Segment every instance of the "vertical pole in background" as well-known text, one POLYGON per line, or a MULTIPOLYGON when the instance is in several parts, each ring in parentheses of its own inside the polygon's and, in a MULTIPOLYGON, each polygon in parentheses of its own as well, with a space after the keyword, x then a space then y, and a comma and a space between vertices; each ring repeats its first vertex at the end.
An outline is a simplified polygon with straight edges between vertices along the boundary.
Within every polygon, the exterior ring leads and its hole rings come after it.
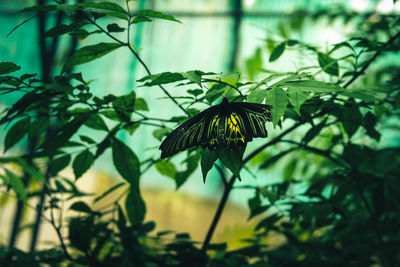
POLYGON ((242 4, 242 0, 231 0, 232 11, 233 17, 232 38, 232 42, 231 53, 230 59, 228 67, 229 67, 228 71, 233 71, 236 67, 239 54, 240 50, 240 28, 243 15, 242 4))

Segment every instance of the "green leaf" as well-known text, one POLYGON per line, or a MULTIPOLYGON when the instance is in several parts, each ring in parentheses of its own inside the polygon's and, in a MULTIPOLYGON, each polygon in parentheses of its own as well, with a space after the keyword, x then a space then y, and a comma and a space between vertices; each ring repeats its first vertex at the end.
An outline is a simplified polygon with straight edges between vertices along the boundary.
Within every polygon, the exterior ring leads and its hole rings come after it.
POLYGON ((69 69, 74 66, 92 61, 105 55, 122 46, 123 46, 123 44, 117 43, 97 43, 99 44, 88 46, 86 46, 79 49, 68 59, 63 68, 63 72, 68 69, 69 69))
POLYGON ((181 73, 183 77, 184 77, 190 81, 195 83, 202 87, 201 78, 201 72, 197 71, 189 71, 187 72, 183 72, 181 73))
POLYGON ((259 191, 256 191, 255 196, 252 198, 248 199, 248 205, 250 210, 250 214, 248 218, 248 220, 249 220, 255 216, 263 212, 269 208, 269 206, 262 206, 262 203, 260 197, 259 191))
POLYGON ((265 98, 266 98, 267 94, 267 90, 265 89, 255 89, 257 90, 253 90, 248 96, 247 94, 246 100, 249 102, 258 103, 262 103, 265 98))
POLYGON ((83 201, 79 201, 72 204, 69 209, 72 210, 79 212, 89 213, 93 213, 93 212, 89 206, 84 202, 83 201))
POLYGON ((100 130, 108 131, 108 128, 106 124, 101 116, 97 114, 91 114, 88 118, 84 123, 84 125, 88 127, 93 129, 100 130))
POLYGON ((312 139, 316 137, 325 126, 326 124, 326 119, 320 123, 314 126, 309 130, 308 131, 303 138, 301 142, 305 144, 309 143, 312 139))
POLYGON ((203 149, 201 155, 201 168, 203 177, 203 181, 205 184, 206 180, 206 176, 213 166, 213 165, 217 158, 217 154, 213 151, 208 149, 203 149))
POLYGON ((143 16, 148 17, 159 18, 161 19, 173 21, 181 23, 181 22, 173 17, 174 16, 164 14, 164 13, 152 10, 140 10, 133 15, 138 16, 143 16))
POLYGON ((149 18, 144 16, 136 16, 132 19, 131 24, 136 24, 142 22, 149 22, 153 21, 149 18))
POLYGON ((85 135, 79 135, 80 140, 89 144, 95 144, 96 142, 91 138, 85 135))
POLYGON ((140 110, 145 111, 149 111, 149 109, 146 101, 144 100, 146 99, 140 98, 136 98, 134 106, 134 110, 136 111, 140 110))
POLYGON ((127 11, 119 5, 117 3, 109 2, 97 2, 99 3, 91 2, 85 2, 87 3, 83 3, 75 4, 78 6, 91 8, 107 10, 111 11, 115 11, 127 14, 127 11))
POLYGON ((175 165, 169 161, 163 160, 156 163, 155 166, 159 173, 166 176, 174 179, 177 172, 175 165))
POLYGON ((132 113, 134 110, 135 100, 136 96, 134 91, 132 91, 128 94, 117 97, 117 99, 112 102, 112 106, 113 106, 115 110, 122 120, 129 121, 132 113))
POLYGON ((10 148, 19 142, 25 135, 29 130, 30 126, 30 119, 29 117, 20 120, 13 125, 8 131, 4 141, 4 153, 10 148))
POLYGON ((339 74, 339 66, 337 60, 336 60, 332 58, 328 55, 322 53, 318 53, 318 61, 320 66, 323 70, 325 72, 328 74, 336 76, 340 75, 339 74))
POLYGON ((115 138, 112 143, 112 152, 113 162, 116 168, 120 175, 134 187, 139 188, 140 170, 140 163, 138 158, 132 150, 122 142, 115 138))
POLYGON ((46 152, 50 154, 54 153, 58 148, 64 146, 67 142, 78 130, 89 116, 89 114, 83 113, 74 118, 74 119, 63 126, 57 135, 52 138, 45 141, 42 145, 42 146, 45 151, 46 152))
POLYGON ((203 90, 201 89, 190 89, 186 91, 188 92, 186 93, 193 95, 193 96, 197 96, 203 93, 203 90))
POLYGON ((88 150, 84 150, 76 156, 74 160, 72 165, 75 177, 75 179, 77 179, 81 177, 90 167, 93 163, 94 161, 94 157, 90 151, 88 150))
POLYGON ((37 5, 35 6, 29 7, 22 10, 19 12, 44 12, 53 11, 57 10, 57 6, 59 5, 37 5))
POLYGON ((120 27, 118 24, 114 23, 107 25, 107 28, 108 32, 124 32, 125 30, 125 28, 120 27))
POLYGON ((128 194, 126 199, 125 206, 127 214, 127 216, 132 225, 134 225, 142 223, 144 219, 146 212, 146 207, 145 203, 142 198, 139 191, 135 188, 131 188, 128 194))
POLYGON ((296 88, 292 87, 291 86, 288 90, 288 99, 291 104, 298 115, 300 115, 300 109, 303 103, 308 99, 309 95, 309 94, 305 92, 300 90, 296 90, 296 88))
POLYGON ((222 146, 216 149, 216 153, 222 164, 226 167, 241 181, 240 172, 242 165, 242 160, 243 154, 245 150, 245 147, 243 147, 237 151, 231 150, 226 146, 222 146))
POLYGON ((288 164, 283 168, 283 172, 282 175, 285 180, 289 180, 293 179, 293 175, 295 172, 297 164, 297 159, 291 159, 288 164))
POLYGON ((71 161, 71 156, 68 154, 66 154, 54 159, 50 162, 49 167, 50 176, 54 176, 58 174, 57 173, 67 167, 70 161, 71 161))
POLYGON ((87 22, 76 22, 67 25, 63 24, 52 28, 48 30, 44 33, 44 38, 50 37, 54 37, 60 35, 74 31, 78 29, 87 24, 87 22))
POLYGON ((260 167, 258 168, 263 169, 267 168, 275 163, 280 159, 291 152, 295 150, 296 150, 296 148, 292 148, 285 151, 279 153, 270 157, 263 162, 260 166, 260 167))
POLYGON ((16 176, 14 173, 5 168, 4 169, 9 180, 9 182, 12 188, 17 195, 19 200, 24 201, 26 200, 27 196, 26 189, 24 184, 21 178, 16 176))
POLYGON ((166 84, 178 81, 184 80, 185 78, 181 73, 163 72, 163 73, 151 75, 146 76, 137 81, 142 82, 148 81, 142 86, 150 86, 166 84))
POLYGON ((50 121, 48 117, 39 117, 30 124, 30 128, 28 134, 31 138, 37 136, 42 133, 45 133, 49 125, 50 121))
POLYGON ((287 81, 280 85, 288 87, 288 89, 292 88, 297 90, 306 91, 304 92, 324 93, 335 93, 344 90, 343 88, 337 85, 329 83, 319 81, 311 80, 304 80, 300 81, 287 81))
POLYGON ((160 129, 156 129, 153 131, 153 135, 157 140, 161 141, 163 137, 169 133, 170 131, 170 129, 168 128, 158 128, 160 129))
POLYGON ((275 48, 272 52, 269 58, 269 62, 272 62, 276 60, 282 55, 284 51, 286 46, 286 42, 283 42, 281 43, 276 47, 275 48))
POLYGON ((196 153, 192 155, 183 160, 182 163, 186 163, 187 167, 186 170, 179 172, 177 172, 175 177, 176 189, 179 189, 180 186, 184 184, 184 183, 189 177, 196 169, 198 165, 198 163, 200 159, 200 154, 198 153, 196 153))
POLYGON ((102 199, 108 195, 113 192, 117 189, 124 185, 126 185, 126 183, 124 182, 120 182, 104 192, 104 193, 94 199, 94 203, 95 203, 102 199))
POLYGON ((128 130, 129 135, 132 135, 140 126, 141 125, 140 122, 133 122, 135 123, 130 123, 123 126, 123 130, 124 128, 127 132, 128 130))
POLYGON ((21 69, 21 67, 11 62, 0 62, 0 75, 8 74, 9 73, 14 72, 21 69))
POLYGON ((18 161, 19 166, 21 166, 24 171, 28 173, 29 173, 29 175, 37 180, 43 182, 41 183, 46 183, 47 181, 47 179, 45 177, 35 166, 26 164, 24 161, 20 160, 21 161, 18 161))
POLYGON ((266 104, 272 105, 272 107, 273 107, 271 112, 272 116, 272 121, 275 128, 281 117, 285 112, 287 108, 288 101, 286 93, 280 88, 278 87, 272 87, 268 92, 266 98, 266 104))

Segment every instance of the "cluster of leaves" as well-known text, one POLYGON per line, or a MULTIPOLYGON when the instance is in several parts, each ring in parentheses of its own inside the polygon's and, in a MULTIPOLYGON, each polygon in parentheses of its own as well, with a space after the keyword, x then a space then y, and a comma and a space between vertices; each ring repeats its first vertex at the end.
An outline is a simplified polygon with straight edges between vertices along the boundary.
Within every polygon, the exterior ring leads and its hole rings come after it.
MULTIPOLYGON (((397 116, 400 100, 400 66, 384 66, 372 85, 367 82, 361 89, 352 85, 382 53, 398 52, 400 48, 398 22, 392 16, 385 17, 386 23, 375 25, 375 19, 364 35, 336 44, 326 53, 307 43, 287 38, 275 44, 268 61, 278 60, 288 48, 305 50, 315 56, 319 66, 304 67, 293 73, 267 72, 262 66, 263 51, 260 47, 247 63, 248 80, 237 74, 221 74, 199 71, 151 73, 129 41, 130 27, 156 18, 180 22, 171 16, 151 10, 131 11, 128 0, 125 8, 112 2, 46 5, 27 8, 24 12, 64 12, 72 23, 54 26, 43 34, 46 39, 68 34, 76 38, 90 38, 91 34, 103 33, 113 42, 83 46, 66 59, 60 74, 45 82, 37 78, 36 74, 14 75, 21 68, 12 62, 0 62, 0 90, 5 94, 23 95, 2 113, 0 125, 8 127, 4 142, 5 152, 27 140, 30 150, 23 154, 1 158, 3 188, 11 188, 20 200, 27 202, 39 194, 46 194, 49 200, 45 207, 52 215, 48 221, 54 226, 61 243, 61 248, 27 253, 11 248, 0 248, 0 259, 8 265, 18 262, 67 263, 92 266, 164 265, 185 266, 196 262, 200 265, 231 266, 267 264, 273 266, 310 266, 346 264, 350 266, 380 265, 393 266, 400 261, 400 238, 396 226, 400 224, 399 147, 380 147, 379 142, 384 121, 397 116), (215 224, 211 226, 202 248, 186 234, 176 234, 174 238, 163 238, 173 232, 159 233, 153 237, 149 234, 155 227, 154 222, 144 222, 146 207, 140 193, 140 177, 149 167, 155 167, 161 174, 174 179, 178 189, 200 165, 204 180, 217 159, 233 173, 229 181, 221 171, 225 189, 220 207, 224 205, 230 192, 240 188, 233 185, 243 167, 257 169, 261 174, 278 162, 285 162, 282 183, 243 187, 254 190, 254 197, 248 200, 251 218, 263 216, 256 227, 257 232, 242 249, 227 252, 225 244, 209 244, 215 224), (272 122, 275 129, 282 128, 282 132, 273 136, 243 159, 243 153, 232 153, 223 149, 216 151, 190 149, 180 165, 185 165, 185 170, 178 170, 174 159, 160 160, 158 152, 148 159, 142 159, 116 135, 123 131, 132 134, 142 125, 156 127, 152 135, 160 140, 172 130, 165 123, 179 123, 201 111, 195 106, 216 104, 225 95, 232 101, 266 102, 272 106, 272 122), (186 114, 169 120, 148 117, 144 114, 151 107, 133 92, 120 96, 108 95, 101 97, 95 95, 81 73, 72 72, 73 67, 99 58, 123 46, 135 55, 149 74, 138 81, 145 87, 156 86, 186 114), (109 147, 115 167, 125 181, 111 188, 96 198, 95 203, 124 186, 125 205, 122 209, 116 201, 110 210, 93 210, 79 199, 69 208, 81 215, 69 219, 66 227, 54 220, 55 211, 62 212, 61 202, 67 199, 78 199, 89 194, 79 191, 74 183, 59 174, 71 164, 76 180, 80 178, 109 147), (163 86, 187 88, 184 96, 173 97, 163 86), (270 235, 281 235, 285 241, 277 246, 270 243, 270 235), (43 192, 35 192, 28 185, 33 181, 43 184, 43 192), (99 139, 83 133, 81 129, 95 131, 99 139), (68 244, 61 233, 61 227, 68 228, 68 244), (114 19, 113 23, 102 26, 102 17, 114 19), (115 36, 125 31, 127 38, 124 42, 115 36), (387 35, 378 38, 383 30, 387 35), (303 131, 294 131, 302 126, 303 131), (389 67, 391 72, 383 74, 389 67)), ((217 210, 216 223, 221 214, 217 210)))

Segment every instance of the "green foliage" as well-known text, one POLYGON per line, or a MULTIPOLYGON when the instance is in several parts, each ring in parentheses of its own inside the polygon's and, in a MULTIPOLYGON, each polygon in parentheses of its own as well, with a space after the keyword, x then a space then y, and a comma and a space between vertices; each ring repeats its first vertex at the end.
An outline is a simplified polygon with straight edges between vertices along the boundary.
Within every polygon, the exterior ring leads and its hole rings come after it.
MULTIPOLYGON (((130 32, 137 24, 158 19, 181 22, 172 16, 153 10, 130 10, 128 0, 125 8, 114 2, 90 2, 34 6, 21 11, 45 15, 57 11, 64 13, 67 20, 41 33, 46 38, 72 37, 89 38, 98 33, 111 37, 110 41, 82 47, 66 58, 61 73, 43 82, 34 74, 20 74, 24 69, 11 62, 0 62, 0 90, 2 94, 14 94, 17 100, 1 112, 0 125, 4 130, 4 156, 0 159, 2 188, 25 203, 30 203, 35 195, 43 196, 43 210, 37 209, 41 216, 51 213, 51 218, 44 217, 56 230, 60 243, 47 250, 24 252, 11 247, 0 246, 0 266, 28 266, 188 266, 196 263, 200 266, 397 266, 400 261, 400 239, 398 228, 400 224, 399 143, 382 143, 391 122, 398 123, 400 100, 400 68, 398 64, 377 63, 373 69, 368 68, 384 54, 394 56, 399 50, 400 28, 395 16, 374 13, 356 14, 340 9, 320 10, 313 13, 298 11, 276 30, 282 35, 277 40, 267 37, 265 46, 258 47, 246 62, 242 73, 218 73, 193 70, 152 74, 128 39, 130 32), (210 229, 202 248, 185 233, 164 232, 154 233, 155 223, 146 220, 146 205, 140 190, 140 178, 150 168, 175 181, 177 190, 189 179, 198 179, 192 175, 200 164, 204 183, 212 167, 222 168, 221 164, 233 173, 229 180, 219 168, 225 191, 215 218, 217 223, 230 192, 244 188, 254 193, 248 201, 249 220, 257 220, 256 233, 239 249, 229 251, 226 243, 210 245, 214 225, 210 229), (155 149, 149 158, 139 158, 131 147, 122 141, 120 133, 133 134, 145 127, 153 127, 153 136, 160 141, 178 124, 197 114, 207 105, 218 103, 225 95, 231 101, 245 101, 272 105, 272 123, 275 129, 267 140, 237 152, 224 147, 212 150, 191 147, 178 162, 176 157, 161 161, 159 151, 155 149), (95 96, 96 91, 82 73, 73 72, 75 66, 101 58, 122 46, 137 58, 148 74, 137 81, 143 87, 157 86, 183 113, 169 119, 146 116, 153 108, 148 100, 137 96, 134 90, 124 95, 95 96), (75 183, 103 154, 109 152, 112 156, 113 164, 123 180, 95 197, 92 204, 104 201, 111 195, 117 195, 117 200, 96 211, 85 197, 93 194, 80 191, 75 183), (313 20, 340 21, 352 24, 353 31, 346 41, 327 47, 318 47, 313 43, 289 38, 301 30, 306 15, 313 20), (293 72, 278 72, 265 69, 265 55, 272 62, 284 59, 288 50, 306 53, 315 61, 293 72), (256 173, 258 186, 234 185, 242 169, 256 173), (69 207, 73 215, 62 221, 62 202, 66 199, 74 201, 69 207), (68 179, 59 173, 70 166, 76 179, 68 179), (268 175, 277 171, 282 179, 272 183, 268 175), (100 138, 82 134, 84 127, 99 134, 100 138), (174 98, 164 86, 175 87, 174 98), (270 240, 275 235, 282 241, 277 244, 270 240), (29 149, 21 153, 24 143, 29 143, 29 149), (121 40, 116 37, 124 34, 127 40, 121 40)), ((399 134, 395 124, 389 129, 399 134)))

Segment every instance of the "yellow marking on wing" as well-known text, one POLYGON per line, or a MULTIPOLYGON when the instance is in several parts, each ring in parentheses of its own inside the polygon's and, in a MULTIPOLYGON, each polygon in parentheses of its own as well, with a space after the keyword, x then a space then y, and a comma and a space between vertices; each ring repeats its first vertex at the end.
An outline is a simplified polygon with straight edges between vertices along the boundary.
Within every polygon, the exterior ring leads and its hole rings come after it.
POLYGON ((233 141, 236 147, 237 144, 238 146, 239 141, 241 141, 243 145, 245 143, 245 139, 240 128, 238 121, 240 121, 240 118, 235 114, 231 114, 227 119, 227 124, 228 128, 226 134, 226 139, 228 144, 232 142, 233 141))

